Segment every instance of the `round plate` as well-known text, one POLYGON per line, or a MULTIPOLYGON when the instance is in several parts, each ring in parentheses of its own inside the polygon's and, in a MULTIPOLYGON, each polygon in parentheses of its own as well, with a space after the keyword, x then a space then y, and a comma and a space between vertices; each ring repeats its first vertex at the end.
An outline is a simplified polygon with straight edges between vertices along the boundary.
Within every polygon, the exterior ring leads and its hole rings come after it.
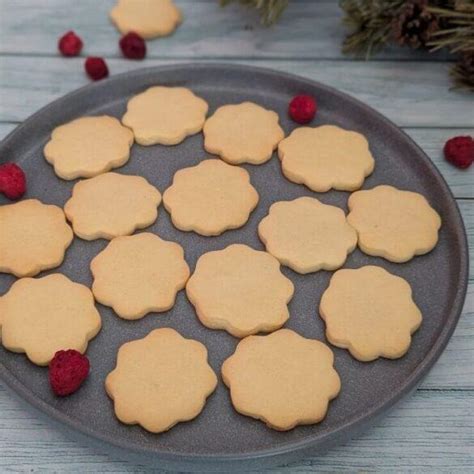
MULTIPOLYGON (((335 365, 342 381, 341 394, 331 403, 326 419, 318 425, 299 427, 288 432, 273 431, 260 422, 238 414, 232 409, 227 389, 221 381, 198 418, 178 425, 165 434, 153 435, 138 426, 125 426, 114 417, 112 404, 104 391, 104 378, 114 367, 117 350, 124 342, 143 337, 155 327, 173 327, 186 337, 198 339, 207 346, 211 365, 218 374, 223 361, 232 354, 238 341, 225 332, 209 330, 199 323, 184 291, 180 291, 174 308, 166 313, 149 315, 138 321, 126 321, 118 318, 111 309, 98 305, 103 321, 103 328, 87 349, 92 367, 91 376, 78 392, 68 398, 55 398, 50 391, 46 369, 34 366, 23 356, 0 349, 0 378, 30 404, 77 435, 114 450, 119 457, 149 462, 164 468, 199 470, 256 468, 291 461, 312 451, 342 441, 370 423, 416 386, 442 352, 457 322, 463 303, 467 282, 467 245, 462 219, 447 185, 427 156, 399 129, 375 111, 348 96, 323 85, 294 76, 252 67, 204 64, 189 64, 138 70, 88 86, 50 104, 21 125, 3 141, 0 150, 1 160, 18 162, 29 176, 27 196, 63 206, 75 182, 59 180, 43 158, 42 150, 55 126, 84 115, 108 114, 121 118, 130 97, 152 85, 187 86, 210 103, 210 114, 220 105, 250 100, 277 111, 286 134, 296 127, 287 117, 288 102, 294 95, 305 92, 318 98, 319 111, 313 125, 334 124, 363 133, 368 139, 376 161, 375 171, 364 183, 365 189, 384 183, 423 194, 440 214, 443 221, 438 245, 430 254, 416 258, 405 264, 393 264, 382 259, 369 257, 357 250, 350 255, 345 266, 351 268, 374 263, 408 280, 424 318, 407 355, 398 360, 381 359, 370 363, 362 363, 352 358, 347 351, 335 348, 335 365)), ((347 210, 348 192, 315 193, 283 178, 278 157, 274 157, 261 166, 245 166, 261 200, 246 226, 211 238, 179 231, 171 225, 168 213, 161 206, 157 222, 147 230, 183 245, 188 263, 193 270, 199 256, 210 250, 221 249, 234 242, 242 242, 258 249, 264 249, 255 230, 273 202, 311 196, 347 210)), ((195 165, 208 156, 203 148, 202 135, 198 134, 173 147, 133 145, 130 161, 120 169, 121 173, 142 175, 163 192, 171 183, 174 173, 181 168, 195 165)), ((295 295, 290 304, 288 327, 307 337, 325 340, 323 323, 317 309, 322 292, 327 287, 331 272, 300 275, 285 268, 283 272, 295 283, 295 295)), ((90 260, 108 244, 105 240, 89 242, 76 238, 67 253, 64 263, 57 269, 75 281, 91 286, 90 260)), ((3 273, 0 277, 0 293, 5 293, 15 279, 3 273)))

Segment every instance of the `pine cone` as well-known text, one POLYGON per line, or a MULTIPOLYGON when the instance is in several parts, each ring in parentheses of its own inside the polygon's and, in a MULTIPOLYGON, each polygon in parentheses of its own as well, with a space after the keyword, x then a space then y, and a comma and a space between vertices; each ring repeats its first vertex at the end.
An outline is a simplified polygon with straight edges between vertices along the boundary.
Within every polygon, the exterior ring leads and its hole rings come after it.
POLYGON ((470 89, 474 91, 474 51, 469 51, 462 54, 460 60, 454 67, 452 71, 455 81, 458 86, 470 89))
POLYGON ((436 17, 428 11, 428 0, 409 0, 402 7, 399 14, 394 20, 392 24, 393 35, 398 44, 403 45, 407 45, 414 49, 421 47, 425 47, 431 36, 439 27, 436 17))

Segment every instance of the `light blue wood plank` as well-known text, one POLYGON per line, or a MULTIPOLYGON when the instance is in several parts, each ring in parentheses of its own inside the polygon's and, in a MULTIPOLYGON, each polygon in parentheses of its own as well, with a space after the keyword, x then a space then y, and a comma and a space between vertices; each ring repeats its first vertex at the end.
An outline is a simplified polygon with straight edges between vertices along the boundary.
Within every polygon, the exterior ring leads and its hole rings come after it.
MULTIPOLYGON (((282 61, 272 60, 255 62, 246 60, 239 63, 253 64, 288 72, 296 72, 303 76, 329 84, 354 96, 381 112, 401 126, 413 126, 474 128, 474 96, 449 90, 450 84, 446 72, 449 65, 437 63, 418 63, 415 67, 412 63, 386 62, 374 62, 368 63, 349 61, 282 61)), ((89 82, 83 71, 83 58, 68 59, 56 57, 51 58, 7 57, 0 57, 0 105, 0 121, 22 121, 41 107, 64 94, 89 82)), ((134 61, 111 58, 108 62, 112 75, 140 67, 174 63, 172 61, 148 60, 138 63, 134 61)))
MULTIPOLYGON (((271 471, 275 473, 343 472, 368 471, 412 472, 431 471, 436 467, 436 472, 467 472, 472 465, 471 447, 473 440, 472 423, 474 392, 420 391, 402 403, 373 428, 345 445, 331 450, 326 454, 310 457, 296 464, 271 471)), ((111 472, 118 473, 147 471, 141 466, 117 461, 98 448, 94 450, 72 441, 56 430, 29 413, 0 387, 0 444, 2 451, 0 458, 0 471, 5 472, 23 472, 32 470, 36 472, 111 472)))
MULTIPOLYGON (((194 0, 176 0, 183 12, 184 22, 173 36, 148 42, 148 56, 156 58, 296 58, 342 58, 341 45, 345 32, 341 22, 342 12, 335 0, 317 1, 292 1, 279 23, 271 28, 263 28, 255 11, 235 5, 220 9, 217 0, 198 1, 194 0)), ((27 0, 0 0, 0 32, 0 54, 56 55, 57 39, 67 30, 74 29, 85 41, 84 54, 119 56, 120 52, 117 45, 119 35, 108 19, 108 11, 115 0, 27 0)), ((428 55, 406 48, 390 48, 380 53, 379 58, 399 58, 426 59, 428 55)), ((438 59, 443 55, 436 54, 429 57, 438 59)))

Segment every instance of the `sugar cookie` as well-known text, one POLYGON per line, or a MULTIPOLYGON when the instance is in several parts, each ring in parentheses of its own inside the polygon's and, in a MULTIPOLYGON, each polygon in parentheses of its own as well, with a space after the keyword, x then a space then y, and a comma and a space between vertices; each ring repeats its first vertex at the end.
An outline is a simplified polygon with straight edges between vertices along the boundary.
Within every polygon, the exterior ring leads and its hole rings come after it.
POLYGON ((355 249, 357 242, 357 236, 355 231, 347 222, 343 210, 337 207, 323 204, 314 198, 302 197, 291 201, 282 201, 274 203, 270 208, 269 214, 261 221, 258 227, 258 233, 268 252, 275 256, 281 263, 300 273, 304 274, 321 270, 334 270, 342 266, 346 260, 348 254, 355 249))
POLYGON ((438 239, 438 231, 441 225, 441 218, 422 195, 414 192, 403 191, 389 185, 381 185, 372 189, 355 192, 349 197, 348 204, 350 212, 347 217, 348 221, 358 232, 359 247, 364 253, 374 256, 380 256, 390 261, 400 263, 408 261, 417 255, 426 254, 436 246, 438 239))
POLYGON ((92 290, 97 301, 104 305, 112 307, 117 314, 124 319, 139 319, 151 312, 161 312, 168 311, 175 303, 177 292, 183 288, 189 276, 189 268, 184 259, 184 253, 182 247, 177 243, 166 241, 151 233, 140 233, 135 235, 118 237, 112 240, 105 249, 96 256, 91 262, 91 269, 94 279, 92 290))
POLYGON ((242 337, 260 332, 269 332, 279 328, 286 322, 289 316, 287 305, 294 293, 294 287, 291 281, 282 274, 278 260, 266 252, 258 251, 241 244, 233 244, 223 250, 209 252, 201 256, 197 262, 195 271, 186 285, 187 296, 195 308, 200 321, 207 327, 215 329, 224 329, 236 337, 242 337))
POLYGON ((321 297, 320 314, 326 325, 326 336, 331 344, 349 350, 353 357, 362 361, 371 361, 380 357, 394 359, 402 357, 408 350, 411 342, 411 336, 420 326, 422 319, 421 312, 413 301, 411 287, 404 279, 394 275, 380 267, 374 266, 366 266, 356 269, 339 269, 332 277, 329 286, 321 297))
POLYGON ((219 155, 224 160, 231 164, 239 164, 243 163, 260 164, 269 160, 278 144, 284 137, 284 133, 279 124, 279 118, 277 113, 266 109, 252 102, 245 102, 237 105, 226 105, 219 107, 213 115, 206 121, 203 129, 205 150, 210 153, 219 155))
POLYGON ((209 236, 219 235, 227 230, 241 227, 246 223, 252 210, 256 207, 259 199, 258 193, 251 184, 248 172, 242 168, 231 166, 217 159, 210 159, 203 161, 196 166, 179 170, 174 176, 173 183, 163 194, 163 202, 166 209, 171 215, 174 226, 183 231, 194 231, 202 235, 209 236))
POLYGON ((288 329, 281 329, 269 335, 263 336, 250 336, 244 339, 238 344, 234 354, 225 361, 222 367, 222 374, 225 384, 229 387, 233 406, 239 413, 264 421, 269 427, 281 431, 289 430, 298 425, 319 423, 326 415, 329 401, 335 398, 340 390, 340 379, 333 366, 334 357, 332 351, 323 343, 317 340, 307 339, 288 329))
POLYGON ((54 205, 46 205, 35 199, 29 199, 12 204, 0 206, 0 272, 13 274, 18 277, 33 276, 44 270, 50 269, 59 266, 63 261, 66 250, 73 240, 73 232, 67 223, 62 209, 54 205))
POLYGON ((44 155, 46 160, 53 165, 56 175, 65 180, 70 180, 80 177, 92 177, 123 165, 128 161, 130 154, 130 148, 133 143, 133 133, 127 128, 121 125, 119 121, 114 117, 104 115, 95 117, 82 117, 55 128, 52 133, 51 138, 44 148, 44 155))
POLYGON ((127 424, 138 424, 152 433, 160 433, 168 430, 178 423, 195 419, 203 409, 207 398, 217 387, 217 377, 207 361, 207 351, 204 345, 197 341, 185 338, 171 328, 154 329, 144 338, 126 343, 120 347, 115 368, 107 377, 105 384, 107 393, 114 402, 115 414, 120 421, 127 424))
POLYGON ((188 136, 193 135, 201 131, 204 124, 208 108, 208 103, 188 89, 183 87, 171 87, 155 86, 133 97, 128 101, 126 114, 122 118, 122 123, 132 129, 137 143, 145 146, 157 144, 168 145, 175 145, 180 143, 188 136))
POLYGON ((158 207, 161 201, 161 195, 158 190, 142 177, 109 172, 87 180, 81 181, 74 185, 72 196, 66 203, 64 210, 68 219, 72 224, 74 233, 85 240, 92 240, 100 238, 110 239, 119 236, 132 234, 136 229, 144 228, 154 223, 158 215, 158 207))
POLYGON ((71 349, 84 353, 87 348, 88 342, 96 336, 101 327, 101 318, 95 306, 92 293, 86 286, 73 282, 63 275, 57 273, 40 278, 24 278, 16 281, 5 295, 0 298, 0 322, 3 347, 11 351, 21 353, 25 353, 29 360, 35 364, 43 366, 49 363, 57 351, 71 349))
POLYGON ((285 139, 281 141, 278 147, 278 153, 281 160, 283 174, 292 182, 304 184, 313 191, 326 192, 332 188, 337 190, 352 191, 360 188, 367 176, 371 174, 374 168, 374 160, 370 152, 367 140, 362 134, 330 125, 324 125, 316 128, 304 127, 297 128, 285 139))
POLYGON ((176 6, 172 0, 118 0, 116 5, 110 10, 110 18, 120 32, 124 34, 131 32, 137 33, 145 39, 151 39, 157 37, 170 35, 182 21, 182 15, 180 10, 176 6))

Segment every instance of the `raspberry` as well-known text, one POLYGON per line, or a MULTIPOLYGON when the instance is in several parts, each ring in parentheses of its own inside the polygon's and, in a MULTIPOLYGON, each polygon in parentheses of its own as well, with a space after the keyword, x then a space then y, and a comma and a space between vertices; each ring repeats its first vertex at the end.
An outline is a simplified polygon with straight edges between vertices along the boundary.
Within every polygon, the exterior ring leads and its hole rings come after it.
POLYGON ((89 77, 93 80, 99 80, 107 77, 109 73, 107 65, 104 59, 100 57, 88 57, 85 62, 85 70, 89 77))
POLYGON ((474 160, 474 139, 470 136, 458 136, 450 139, 445 143, 444 150, 445 159, 449 162, 458 167, 464 169, 469 167, 474 160))
POLYGON ((306 95, 298 95, 293 98, 290 102, 288 112, 291 118, 296 122, 300 124, 305 124, 310 122, 314 117, 316 113, 317 107, 316 101, 313 97, 306 95))
POLYGON ((139 60, 144 58, 146 54, 146 44, 141 36, 134 32, 129 32, 120 39, 119 44, 122 52, 125 57, 131 59, 137 59, 139 60))
POLYGON ((49 365, 49 379, 52 390, 58 396, 66 396, 71 394, 77 390, 88 375, 90 366, 88 358, 75 350, 59 350, 54 356, 49 365))
POLYGON ((74 31, 68 31, 59 39, 58 44, 58 48, 62 55, 70 57, 79 55, 83 47, 83 43, 80 37, 76 35, 74 31))
POLYGON ((22 197, 26 190, 26 178, 22 169, 14 163, 6 163, 0 166, 0 193, 2 193, 8 198, 12 200, 18 199, 22 197))

